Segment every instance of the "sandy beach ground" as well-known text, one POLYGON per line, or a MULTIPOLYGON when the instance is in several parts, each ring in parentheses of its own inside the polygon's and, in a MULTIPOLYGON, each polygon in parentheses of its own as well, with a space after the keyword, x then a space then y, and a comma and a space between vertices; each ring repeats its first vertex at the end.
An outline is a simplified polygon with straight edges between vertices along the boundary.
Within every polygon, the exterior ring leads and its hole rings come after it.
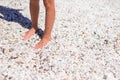
MULTIPOLYGON (((0 0, 0 80, 120 80, 120 0, 55 0, 56 10, 56 18, 52 34, 53 40, 46 45, 43 49, 35 50, 32 47, 40 41, 40 35, 36 34, 32 36, 29 40, 25 41, 21 40, 23 35, 30 27, 31 21, 30 22, 29 4, 29 0, 0 0)), ((43 1, 41 0, 40 3, 40 8, 39 23, 38 25, 40 29, 44 30, 45 10, 44 11, 43 1)))

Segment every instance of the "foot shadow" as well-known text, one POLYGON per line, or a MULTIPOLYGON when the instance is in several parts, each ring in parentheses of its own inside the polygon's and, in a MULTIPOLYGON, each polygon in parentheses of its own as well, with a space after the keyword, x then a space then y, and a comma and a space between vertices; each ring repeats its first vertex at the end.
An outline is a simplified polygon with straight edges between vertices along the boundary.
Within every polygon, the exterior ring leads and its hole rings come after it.
MULTIPOLYGON (((31 29, 31 22, 29 18, 28 20, 28 18, 23 16, 19 11, 22 11, 22 9, 15 9, 2 6, 0 6, 0 18, 7 21, 12 22, 18 23, 19 24, 23 27, 29 29, 31 29)), ((37 36, 38 35, 41 39, 43 35, 43 30, 39 28, 36 32, 37 36)))

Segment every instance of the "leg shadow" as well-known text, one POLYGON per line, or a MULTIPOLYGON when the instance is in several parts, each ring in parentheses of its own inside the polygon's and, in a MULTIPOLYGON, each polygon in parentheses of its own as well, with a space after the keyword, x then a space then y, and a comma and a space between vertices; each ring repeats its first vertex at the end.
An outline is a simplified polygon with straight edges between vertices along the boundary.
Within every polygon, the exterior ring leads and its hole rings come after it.
MULTIPOLYGON (((14 9, 2 6, 0 6, 0 18, 7 21, 14 22, 15 22, 19 24, 23 27, 29 29, 31 28, 31 22, 28 18, 23 16, 19 11, 22 11, 22 9, 14 9)), ((43 35, 43 30, 42 29, 38 29, 36 32, 37 36, 38 34, 41 39, 43 35)))

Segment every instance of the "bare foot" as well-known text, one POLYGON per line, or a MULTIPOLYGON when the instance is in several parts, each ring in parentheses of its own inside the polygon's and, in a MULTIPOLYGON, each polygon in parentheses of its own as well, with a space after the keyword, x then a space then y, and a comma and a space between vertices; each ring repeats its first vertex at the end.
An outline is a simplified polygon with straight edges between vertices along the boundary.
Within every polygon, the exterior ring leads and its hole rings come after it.
POLYGON ((34 49, 37 49, 42 48, 50 41, 51 41, 52 38, 51 37, 49 38, 44 38, 36 45, 35 45, 34 49))
POLYGON ((26 40, 29 39, 34 33, 35 35, 36 29, 32 28, 28 31, 27 31, 23 37, 23 40, 26 40))

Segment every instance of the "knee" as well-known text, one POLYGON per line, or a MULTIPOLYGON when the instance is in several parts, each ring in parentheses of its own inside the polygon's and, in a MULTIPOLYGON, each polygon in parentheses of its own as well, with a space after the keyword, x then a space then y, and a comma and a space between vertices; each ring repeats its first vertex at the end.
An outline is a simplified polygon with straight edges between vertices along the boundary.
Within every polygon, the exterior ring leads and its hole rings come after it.
POLYGON ((44 5, 46 9, 53 8, 54 8, 54 0, 44 0, 44 5))

